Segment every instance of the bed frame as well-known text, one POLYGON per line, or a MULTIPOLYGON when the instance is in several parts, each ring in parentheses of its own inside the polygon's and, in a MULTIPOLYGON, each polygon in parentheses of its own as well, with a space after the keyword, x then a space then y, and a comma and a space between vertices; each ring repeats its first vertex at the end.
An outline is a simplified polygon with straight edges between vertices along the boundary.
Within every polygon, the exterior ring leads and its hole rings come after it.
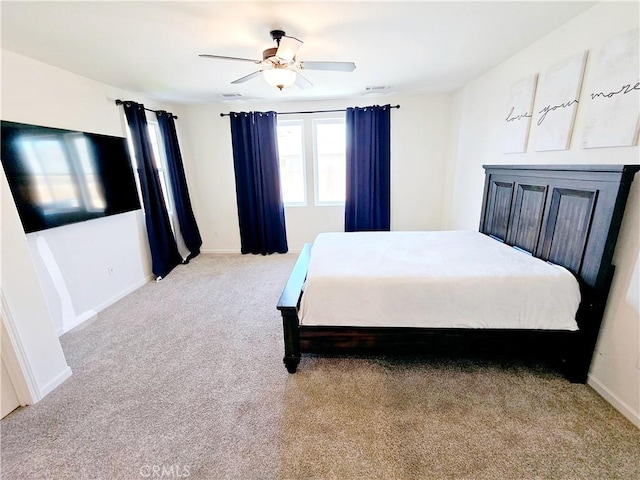
POLYGON ((298 313, 311 250, 311 243, 304 246, 276 307, 282 314, 285 352, 283 361, 289 373, 295 373, 302 353, 349 353, 364 354, 398 352, 441 353, 465 351, 470 348, 491 351, 498 349, 511 350, 516 353, 535 352, 556 355, 567 378, 574 382, 585 382, 595 347, 614 271, 612 259, 630 187, 639 165, 485 165, 485 183, 479 231, 536 257, 564 266, 576 276, 580 284, 582 299, 576 318, 579 328, 578 332, 537 330, 417 328, 308 326, 300 325, 298 313))

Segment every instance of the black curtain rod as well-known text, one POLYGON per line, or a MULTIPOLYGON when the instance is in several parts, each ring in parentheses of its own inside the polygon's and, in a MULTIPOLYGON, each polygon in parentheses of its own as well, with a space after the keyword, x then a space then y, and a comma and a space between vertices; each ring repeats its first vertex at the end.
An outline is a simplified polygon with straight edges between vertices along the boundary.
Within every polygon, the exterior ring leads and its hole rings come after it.
MULTIPOLYGON (((116 99, 115 101, 116 105, 120 105, 125 103, 126 102, 119 99, 116 99)), ((144 107, 145 110, 148 111, 156 113, 159 111, 148 108, 144 107)), ((172 115, 174 119, 178 119, 179 118, 175 115, 172 115)))
MULTIPOLYGON (((309 111, 287 112, 277 112, 276 111, 277 115, 300 114, 326 113, 343 112, 347 109, 336 109, 334 110, 315 110, 309 111)), ((228 116, 236 112, 231 112, 229 113, 220 113, 220 117, 228 116)), ((399 109, 401 105, 397 105, 393 106, 389 106, 389 108, 394 109, 399 109)))

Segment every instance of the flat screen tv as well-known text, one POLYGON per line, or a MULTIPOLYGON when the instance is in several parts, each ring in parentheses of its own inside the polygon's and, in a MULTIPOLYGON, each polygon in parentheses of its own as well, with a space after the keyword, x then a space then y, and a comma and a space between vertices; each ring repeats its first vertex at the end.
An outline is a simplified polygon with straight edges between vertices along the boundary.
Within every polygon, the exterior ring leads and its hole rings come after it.
POLYGON ((1 121, 1 161, 25 232, 29 233, 140 209, 140 203, 133 171, 125 138, 1 121))

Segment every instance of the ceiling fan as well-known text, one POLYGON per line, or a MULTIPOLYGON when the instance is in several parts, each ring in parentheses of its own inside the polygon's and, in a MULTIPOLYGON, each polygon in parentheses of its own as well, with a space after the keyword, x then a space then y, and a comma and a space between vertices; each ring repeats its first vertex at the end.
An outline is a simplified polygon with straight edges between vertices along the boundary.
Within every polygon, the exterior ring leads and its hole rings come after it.
POLYGON ((296 55, 303 42, 295 37, 287 36, 283 30, 272 30, 270 34, 272 39, 276 42, 277 47, 264 50, 262 60, 256 60, 238 57, 204 54, 199 55, 200 57, 218 59, 251 62, 260 66, 259 70, 231 82, 233 84, 243 83, 262 74, 269 84, 281 90, 295 83, 301 88, 310 88, 313 84, 301 74, 301 70, 317 70, 351 72, 357 67, 354 62, 298 61, 296 55))

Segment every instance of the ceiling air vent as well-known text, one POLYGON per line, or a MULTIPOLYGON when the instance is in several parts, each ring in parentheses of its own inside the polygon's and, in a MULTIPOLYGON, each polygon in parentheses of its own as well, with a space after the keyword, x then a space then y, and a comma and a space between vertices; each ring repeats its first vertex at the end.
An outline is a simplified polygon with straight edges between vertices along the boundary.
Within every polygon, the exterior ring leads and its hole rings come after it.
POLYGON ((220 95, 225 98, 235 98, 240 97, 243 95, 239 93, 224 93, 220 95))
POLYGON ((367 92, 375 92, 384 90, 388 88, 387 86, 367 86, 366 89, 367 92))

